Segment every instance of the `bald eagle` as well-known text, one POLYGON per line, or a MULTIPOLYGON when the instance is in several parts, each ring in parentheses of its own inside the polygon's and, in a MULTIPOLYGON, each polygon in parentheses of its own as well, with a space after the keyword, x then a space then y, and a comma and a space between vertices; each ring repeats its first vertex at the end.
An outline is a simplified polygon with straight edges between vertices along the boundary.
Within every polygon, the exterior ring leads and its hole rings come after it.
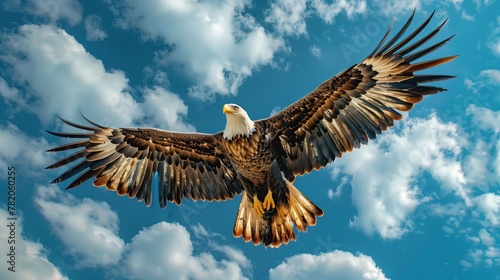
POLYGON ((316 224, 317 217, 323 215, 323 211, 292 185, 296 177, 324 167, 329 163, 372 139, 403 117, 398 111, 408 111, 426 95, 437 93, 446 89, 421 84, 452 78, 452 76, 427 74, 419 75, 415 73, 453 60, 457 56, 451 56, 420 62, 415 61, 447 43, 453 36, 421 50, 416 50, 439 32, 446 21, 414 43, 409 44, 430 22, 432 15, 412 33, 397 43, 409 26, 414 16, 414 12, 398 33, 384 45, 392 27, 392 23, 379 44, 363 61, 348 68, 322 83, 313 91, 270 118, 253 121, 241 106, 234 104, 227 104, 222 107, 227 119, 225 130, 215 134, 182 133, 149 128, 115 128, 103 126, 86 119, 90 125, 82 125, 62 119, 66 124, 88 132, 69 133, 65 132, 49 132, 60 137, 82 139, 48 150, 52 153, 81 148, 46 168, 58 168, 80 160, 51 182, 58 183, 79 174, 66 189, 71 189, 94 177, 93 186, 104 186, 108 189, 150 205, 152 198, 152 176, 158 172, 159 203, 163 209, 169 201, 180 205, 183 198, 206 201, 231 199, 239 193, 242 197, 233 230, 234 237, 243 237, 244 241, 276 247, 296 239, 294 227, 301 231, 316 224))

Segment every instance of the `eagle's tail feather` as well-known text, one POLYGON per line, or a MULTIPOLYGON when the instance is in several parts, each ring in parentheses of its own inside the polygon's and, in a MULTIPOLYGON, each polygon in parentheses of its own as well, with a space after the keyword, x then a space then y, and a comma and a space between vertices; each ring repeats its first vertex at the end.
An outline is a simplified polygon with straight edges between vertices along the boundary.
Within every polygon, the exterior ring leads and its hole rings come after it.
POLYGON ((288 203, 278 203, 275 210, 268 219, 264 218, 257 213, 246 193, 242 193, 242 198, 233 230, 234 237, 243 237, 245 242, 251 241, 256 245, 262 243, 266 246, 274 247, 278 247, 282 244, 286 244, 292 240, 297 239, 293 228, 293 224, 301 231, 305 231, 308 226, 312 226, 316 224, 316 216, 323 216, 323 211, 308 199, 289 182, 285 181, 289 191, 289 199, 288 203))
POLYGON ((289 204, 289 215, 293 223, 294 223, 298 230, 302 231, 306 230, 307 226, 314 226, 316 223, 316 216, 323 216, 323 211, 313 203, 298 190, 287 180, 285 182, 288 188, 290 197, 289 204))
POLYGON ((233 235, 236 237, 243 237, 246 243, 252 240, 254 244, 258 244, 262 242, 267 243, 271 243, 272 240, 267 237, 266 233, 269 228, 269 224, 268 220, 258 215, 253 206, 249 198, 245 192, 243 192, 238 212, 233 230, 233 235))

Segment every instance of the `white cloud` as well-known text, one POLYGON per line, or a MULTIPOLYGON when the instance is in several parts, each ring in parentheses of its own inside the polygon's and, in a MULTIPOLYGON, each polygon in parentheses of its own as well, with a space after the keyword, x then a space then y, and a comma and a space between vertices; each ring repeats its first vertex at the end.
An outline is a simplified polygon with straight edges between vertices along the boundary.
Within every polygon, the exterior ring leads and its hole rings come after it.
POLYGON ((468 90, 470 90, 472 93, 476 94, 478 93, 480 89, 484 87, 484 83, 481 81, 474 81, 468 78, 465 78, 464 80, 464 84, 468 90))
POLYGON ((93 14, 86 17, 84 23, 85 28, 86 32, 86 39, 90 41, 100 41, 106 38, 107 37, 107 33, 103 30, 101 26, 102 24, 102 18, 96 15, 93 14))
POLYGON ((480 76, 483 77, 487 78, 488 81, 495 84, 500 84, 500 70, 496 69, 486 69, 488 70, 483 70, 480 72, 480 76))
POLYGON ((474 199, 477 209, 484 215, 485 219, 490 225, 495 227, 500 226, 500 196, 493 193, 485 193, 478 196, 474 199))
POLYGON ((333 23, 336 16, 343 11, 347 14, 347 17, 351 19, 357 14, 364 14, 366 11, 367 5, 365 1, 339 0, 334 1, 331 3, 327 3, 323 0, 312 0, 312 6, 316 11, 319 17, 325 22, 329 24, 333 23))
POLYGON ((281 107, 277 106, 275 106, 271 111, 270 116, 273 116, 280 112, 282 109, 281 107))
POLYGON ((186 228, 178 224, 162 222, 153 225, 140 231, 131 239, 130 243, 125 243, 119 235, 119 219, 117 213, 111 210, 109 205, 104 202, 97 202, 87 198, 79 199, 60 190, 56 185, 50 186, 37 186, 34 201, 41 213, 49 223, 52 230, 65 246, 67 253, 73 256, 80 267, 87 267, 106 266, 114 274, 119 273, 127 279, 164 279, 166 275, 173 279, 249 279, 244 276, 252 271, 251 263, 240 250, 224 245, 218 244, 210 239, 221 235, 210 231, 199 224, 192 228, 195 233, 211 250, 223 253, 219 259, 209 252, 201 252, 196 255, 193 251, 193 244, 186 228))
MULTIPOLYGON (((128 80, 123 72, 119 70, 107 70, 102 61, 97 59, 85 50, 83 46, 70 35, 63 30, 50 25, 22 25, 16 33, 4 34, 2 47, 3 59, 10 67, 12 78, 19 86, 30 85, 23 88, 26 92, 25 96, 17 96, 12 102, 19 102, 38 116, 45 126, 55 119, 55 114, 74 121, 78 120, 80 111, 99 123, 112 126, 127 126, 140 123, 144 120, 152 120, 154 126, 165 126, 165 121, 169 129, 177 128, 189 130, 194 128, 185 122, 184 117, 187 112, 187 107, 177 95, 158 89, 144 89, 149 99, 144 103, 137 102, 129 92, 130 88, 128 80), (175 107, 162 98, 171 98, 175 107), (155 110, 151 110, 151 101, 159 101, 154 104, 155 110), (166 120, 161 118, 169 116, 175 119, 166 120), (162 111, 158 115, 156 109, 161 107, 162 111)), ((13 98, 10 93, 6 98, 13 98)))
POLYGON ((265 15, 266 13, 265 21, 273 24, 275 29, 279 34, 284 35, 291 35, 295 36, 306 35, 307 33, 305 20, 309 13, 306 9, 307 9, 307 4, 309 0, 278 0, 270 4, 271 5, 270 9, 266 10, 265 15))
POLYGON ((372 258, 363 254, 354 255, 349 252, 335 250, 335 251, 318 255, 302 254, 296 255, 287 259, 279 265, 269 271, 270 276, 270 280, 287 279, 331 279, 332 275, 335 275, 335 279, 387 279, 381 269, 377 267, 372 258))
POLYGON ((48 250, 40 243, 32 241, 26 238, 23 233, 23 219, 19 216, 15 223, 15 244, 8 244, 10 228, 7 227, 8 222, 7 218, 10 217, 5 209, 0 209, 0 220, 4 222, 2 233, 0 236, 0 244, 2 244, 2 260, 0 266, 0 279, 25 280, 67 280, 68 278, 52 263, 48 260, 48 250), (15 273, 7 269, 12 266, 8 262, 10 258, 5 255, 10 253, 10 245, 15 246, 15 273))
POLYGON ((474 0, 472 1, 476 4, 476 8, 479 9, 483 7, 485 7, 489 5, 493 2, 495 1, 493 0, 474 0))
POLYGON ((77 120, 80 109, 98 122, 112 117, 120 118, 116 121, 129 125, 139 112, 139 108, 130 95, 126 92, 128 81, 123 72, 117 71, 107 72, 102 62, 91 55, 70 35, 63 30, 47 25, 25 25, 20 27, 18 34, 10 34, 3 36, 6 40, 3 46, 8 55, 3 59, 11 65, 14 77, 20 84, 27 83, 31 86, 27 89, 33 96, 25 97, 26 100, 37 99, 30 102, 30 109, 34 111, 45 124, 54 119, 52 114, 58 114, 66 118, 77 120))
POLYGON ((470 200, 470 191, 466 185, 466 179, 462 170, 459 154, 467 141, 458 133, 456 124, 442 122, 433 114, 427 119, 409 119, 399 124, 403 126, 397 134, 391 129, 383 134, 375 141, 366 146, 347 154, 341 159, 337 160, 333 172, 334 177, 343 176, 351 176, 352 194, 352 201, 358 213, 351 222, 351 226, 358 228, 368 234, 377 233, 384 238, 399 238, 413 228, 411 215, 419 205, 431 199, 422 195, 418 181, 420 175, 424 172, 428 172, 435 180, 441 184, 442 191, 446 194, 451 193, 456 195, 468 205, 472 204, 470 200))
POLYGON ((496 38, 492 40, 488 43, 488 45, 489 47, 496 56, 500 56, 500 38, 496 38))
POLYGON ((322 55, 321 50, 318 46, 314 45, 309 48, 309 49, 312 55, 318 58, 321 58, 322 55))
POLYGON ((6 80, 2 77, 0 77, 0 95, 3 96, 6 101, 15 99, 19 96, 19 92, 16 88, 12 87, 10 87, 6 80))
POLYGON ((154 113, 149 118, 153 124, 157 124, 157 126, 165 127, 171 130, 186 131, 194 131, 195 127, 182 121, 187 115, 188 108, 179 96, 160 87, 156 87, 152 89, 146 89, 144 93, 144 103, 143 105, 154 113))
POLYGON ((500 134, 500 111, 494 111, 490 109, 483 107, 479 107, 474 105, 470 105, 467 109, 466 113, 472 117, 472 121, 476 126, 478 128, 484 131, 492 130, 496 134, 500 134))
POLYGON ((245 10, 250 5, 250 1, 240 0, 210 1, 206 2, 190 1, 166 1, 156 0, 145 3, 127 0, 122 7, 114 7, 120 11, 122 27, 138 28, 146 39, 159 39, 168 45, 168 50, 163 53, 162 62, 171 65, 181 65, 185 70, 197 83, 189 89, 191 95, 201 99, 211 99, 217 94, 225 95, 236 94, 243 81, 261 66, 271 63, 275 53, 283 47, 283 41, 267 33, 245 10))
POLYGON ((123 240, 118 236, 118 217, 116 213, 110 209, 110 206, 104 202, 97 202, 87 198, 80 200, 69 194, 63 192, 55 185, 48 186, 37 186, 34 200, 41 213, 49 223, 53 231, 63 243, 66 247, 68 253, 74 256, 80 266, 103 266, 115 264, 120 260, 125 244, 123 240))
POLYGON ((498 139, 495 149, 496 149, 496 158, 493 160, 492 169, 497 180, 495 181, 493 180, 492 182, 498 182, 500 179, 500 139, 498 139))
MULTIPOLYGON (((246 257, 242 251, 229 246, 225 245, 214 244, 214 250, 220 251, 221 252, 227 256, 231 261, 239 265, 243 270, 243 271, 247 271, 251 274, 252 268, 252 264, 248 258, 246 257)), ((216 233, 216 235, 221 235, 217 233, 216 233)))
POLYGON ((451 5, 452 3, 457 11, 461 9, 461 6, 463 2, 463 0, 448 0, 448 2, 451 2, 451 5))
POLYGON ((471 150, 464 163, 466 175, 469 179, 470 183, 480 188, 486 192, 500 180, 500 112, 491 110, 487 108, 470 105, 466 111, 466 115, 470 116, 472 123, 477 130, 469 132, 472 143, 470 144, 471 150))
MULTIPOLYGON (((349 182, 349 177, 347 176, 345 176, 340 179, 340 184, 337 184, 335 191, 331 188, 327 191, 327 195, 329 199, 339 198, 342 194, 343 193, 343 189, 346 187, 349 182)), ((333 168, 333 173, 336 175, 340 170, 334 167, 333 168)))
POLYGON ((421 10, 421 4, 422 0, 412 0, 408 1, 390 0, 388 1, 384 0, 377 0, 373 2, 378 8, 383 15, 388 16, 406 15, 414 9, 421 10))
POLYGON ((206 229, 204 226, 199 223, 198 224, 191 226, 191 228, 196 237, 200 238, 215 237, 219 237, 223 238, 223 236, 219 234, 206 229))
POLYGON ((498 16, 495 23, 493 23, 493 27, 491 27, 490 35, 488 36, 487 45, 493 53, 494 55, 499 56, 500 56, 500 16, 498 16))
POLYGON ((479 231, 479 238, 483 244, 487 245, 488 246, 492 246, 495 244, 495 240, 493 236, 485 229, 484 228, 479 231))
POLYGON ((471 242, 471 248, 460 262, 464 269, 483 267, 500 266, 500 250, 496 241, 500 236, 498 229, 500 225, 500 196, 497 187, 500 177, 500 158, 499 154, 500 148, 500 112, 486 108, 471 105, 466 109, 467 123, 470 123, 466 132, 467 142, 466 149, 463 150, 462 163, 467 188, 472 191, 469 194, 469 205, 462 202, 452 202, 442 205, 439 200, 430 205, 431 215, 439 216, 445 218, 447 224, 442 230, 457 237, 462 237, 471 242))
POLYGON ((483 228, 478 231, 478 236, 473 238, 475 239, 477 244, 475 249, 471 249, 461 264, 465 268, 470 268, 474 266, 478 267, 483 266, 489 267, 494 266, 500 266, 500 248, 496 246, 496 241, 494 235, 499 236, 494 230, 490 231, 484 228, 483 228))
POLYGON ((469 14, 464 10, 462 10, 461 17, 463 19, 467 21, 474 21, 475 16, 474 18, 474 16, 469 14))
POLYGON ((468 261, 462 259, 462 260, 459 261, 459 264, 463 266, 464 268, 468 269, 472 267, 472 264, 468 261))
POLYGON ((25 164, 29 163, 26 171, 31 177, 35 178, 39 176, 39 170, 35 171, 30 171, 30 170, 43 168, 48 165, 52 159, 52 155, 47 155, 45 152, 50 146, 44 138, 31 138, 20 130, 18 127, 10 123, 5 124, 0 124, 0 168, 6 170, 6 165, 12 165, 25 164))
POLYGON ((201 253, 198 255, 194 255, 193 250, 193 245, 188 232, 182 225, 161 222, 144 229, 132 238, 131 243, 127 245, 127 251, 123 261, 123 276, 129 279, 165 279, 165 277, 182 280, 186 279, 249 279, 242 273, 242 267, 248 266, 249 262, 244 255, 240 251, 224 246, 221 250, 225 255, 226 258, 219 260, 215 259, 213 255, 209 253, 201 253))
POLYGON ((50 22, 54 23, 61 19, 63 19, 71 25, 74 25, 80 22, 82 17, 82 8, 78 0, 16 0, 12 1, 7 1, 3 6, 7 11, 18 12, 24 12, 34 16, 48 20, 50 22))
POLYGON ((492 155, 490 153, 491 148, 489 143, 484 142, 482 139, 478 139, 473 148, 471 152, 464 161, 464 171, 467 178, 469 184, 472 184, 484 189, 488 186, 493 178, 491 178, 491 173, 489 167, 493 159, 492 155))
POLYGON ((367 5, 365 1, 336 0, 331 3, 328 3, 323 0, 278 0, 270 4, 270 8, 265 11, 265 21, 274 25, 274 27, 277 33, 283 36, 307 36, 307 32, 306 19, 311 16, 315 15, 322 19, 325 23, 330 24, 334 22, 336 16, 342 12, 346 13, 348 18, 352 18, 357 14, 365 14, 367 5))

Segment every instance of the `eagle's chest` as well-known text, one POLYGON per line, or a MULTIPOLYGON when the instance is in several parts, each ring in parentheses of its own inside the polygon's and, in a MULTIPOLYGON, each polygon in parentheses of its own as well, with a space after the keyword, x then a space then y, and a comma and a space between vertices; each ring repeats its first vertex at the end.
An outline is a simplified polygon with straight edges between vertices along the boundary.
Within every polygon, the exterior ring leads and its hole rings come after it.
POLYGON ((241 174, 246 175, 249 173, 253 173, 268 170, 273 158, 273 152, 267 138, 257 131, 250 136, 236 137, 231 140, 224 140, 223 143, 230 159, 232 163, 241 174))

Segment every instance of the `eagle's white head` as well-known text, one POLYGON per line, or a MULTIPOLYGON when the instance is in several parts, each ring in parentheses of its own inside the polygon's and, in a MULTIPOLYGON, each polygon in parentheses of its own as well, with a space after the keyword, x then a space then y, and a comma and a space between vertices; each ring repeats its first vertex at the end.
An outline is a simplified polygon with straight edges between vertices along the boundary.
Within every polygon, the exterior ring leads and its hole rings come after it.
POLYGON ((223 111, 226 115, 227 123, 226 121, 226 126, 223 132, 223 137, 229 140, 232 140, 232 138, 239 135, 242 136, 250 136, 254 132, 255 128, 254 123, 249 117, 247 113, 244 109, 239 106, 235 104, 225 104, 223 107, 223 111))

